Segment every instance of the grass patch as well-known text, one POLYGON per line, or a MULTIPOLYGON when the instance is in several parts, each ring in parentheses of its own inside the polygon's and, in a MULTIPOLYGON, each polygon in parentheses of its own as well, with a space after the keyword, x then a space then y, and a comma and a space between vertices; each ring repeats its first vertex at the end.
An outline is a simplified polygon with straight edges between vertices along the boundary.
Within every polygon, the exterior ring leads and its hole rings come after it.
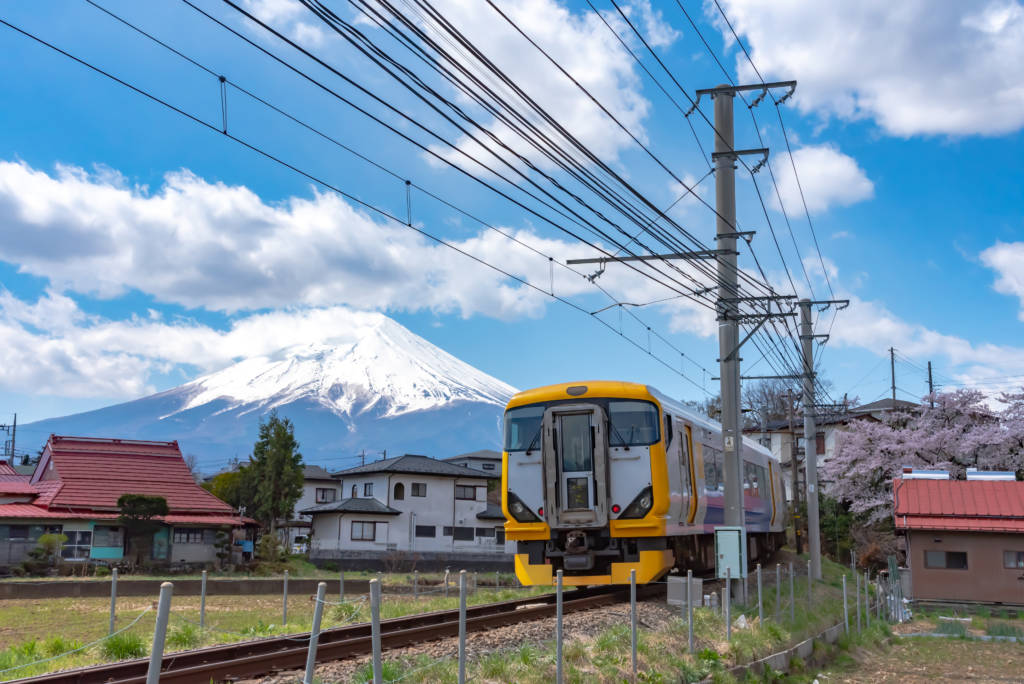
POLYGON ((998 622, 990 622, 986 628, 986 634, 992 636, 1015 637, 1024 637, 1024 631, 1018 626, 1010 624, 998 622))
POLYGON ((116 634, 106 639, 101 643, 100 648, 103 657, 112 661, 144 657, 148 651, 146 642, 140 635, 129 632, 116 634))
POLYGON ((960 622, 940 621, 935 628, 935 633, 945 635, 962 637, 967 635, 967 629, 965 624, 960 622))
POLYGON ((174 649, 182 650, 195 648, 199 646, 203 640, 202 635, 198 627, 190 623, 186 623, 172 629, 168 634, 166 641, 167 645, 174 649))

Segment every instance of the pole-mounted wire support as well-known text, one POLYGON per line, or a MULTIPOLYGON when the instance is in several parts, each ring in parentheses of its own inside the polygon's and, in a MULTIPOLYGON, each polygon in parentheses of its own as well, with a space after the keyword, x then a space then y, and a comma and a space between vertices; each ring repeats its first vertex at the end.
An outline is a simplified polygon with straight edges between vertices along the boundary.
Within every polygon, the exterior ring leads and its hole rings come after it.
POLYGON ((721 152, 712 152, 712 161, 716 161, 721 158, 736 160, 740 156, 755 155, 759 155, 763 158, 751 169, 751 173, 755 174, 767 163, 769 155, 769 148, 753 148, 749 149, 732 150, 721 152))
POLYGON ((412 227, 412 218, 411 195, 411 180, 405 180, 406 197, 407 209, 407 225, 412 227))
POLYGON ((227 100, 226 81, 226 77, 220 74, 219 79, 219 84, 222 109, 222 133, 227 135, 227 100))
POLYGON ((706 94, 713 99, 720 94, 734 95, 740 92, 761 91, 760 95, 754 100, 754 104, 749 106, 756 106, 767 94, 770 89, 784 87, 790 89, 783 97, 775 101, 776 105, 781 104, 790 98, 795 90, 798 81, 789 81, 762 83, 747 85, 722 85, 712 88, 696 90, 692 105, 685 115, 688 117, 699 105, 702 96, 706 94))

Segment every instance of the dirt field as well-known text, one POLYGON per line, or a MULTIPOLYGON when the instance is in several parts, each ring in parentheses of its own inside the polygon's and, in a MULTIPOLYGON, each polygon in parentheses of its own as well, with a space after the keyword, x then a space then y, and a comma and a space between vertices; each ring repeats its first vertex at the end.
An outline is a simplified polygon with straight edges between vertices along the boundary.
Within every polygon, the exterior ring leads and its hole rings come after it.
POLYGON ((1008 642, 984 642, 950 638, 916 638, 912 639, 894 639, 891 646, 852 653, 855 662, 845 661, 816 675, 821 684, 843 683, 869 684, 932 684, 938 682, 1024 682, 1024 644, 1008 642))

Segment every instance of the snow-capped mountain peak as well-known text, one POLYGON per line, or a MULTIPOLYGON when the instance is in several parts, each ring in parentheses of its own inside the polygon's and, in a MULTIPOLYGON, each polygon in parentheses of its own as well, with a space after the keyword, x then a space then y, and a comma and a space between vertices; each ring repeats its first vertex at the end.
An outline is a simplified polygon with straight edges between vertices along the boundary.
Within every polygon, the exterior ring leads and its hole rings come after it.
POLYGON ((460 400, 503 406, 515 389, 448 354, 389 318, 379 315, 371 324, 353 331, 350 340, 334 343, 314 343, 288 348, 270 355, 247 359, 219 371, 201 377, 175 390, 187 396, 187 400, 174 414, 221 400, 226 412, 243 407, 259 412, 303 399, 312 401, 340 416, 355 416, 371 409, 382 418, 444 406, 460 400))

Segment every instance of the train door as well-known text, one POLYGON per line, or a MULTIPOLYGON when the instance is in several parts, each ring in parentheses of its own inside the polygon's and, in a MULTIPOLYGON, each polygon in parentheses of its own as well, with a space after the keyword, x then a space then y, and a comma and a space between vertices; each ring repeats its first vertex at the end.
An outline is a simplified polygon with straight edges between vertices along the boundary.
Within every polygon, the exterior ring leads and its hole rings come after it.
POLYGON ((677 521, 681 523, 691 522, 691 478, 689 462, 690 462, 691 447, 689 435, 689 427, 678 421, 675 426, 671 447, 670 466, 678 471, 680 498, 680 507, 677 521))
POLYGON ((597 405, 580 404, 555 407, 546 410, 544 420, 545 444, 544 453, 547 496, 549 507, 548 521, 555 527, 570 526, 592 527, 607 525, 607 513, 604 503, 607 498, 607 453, 604 411, 597 405))

